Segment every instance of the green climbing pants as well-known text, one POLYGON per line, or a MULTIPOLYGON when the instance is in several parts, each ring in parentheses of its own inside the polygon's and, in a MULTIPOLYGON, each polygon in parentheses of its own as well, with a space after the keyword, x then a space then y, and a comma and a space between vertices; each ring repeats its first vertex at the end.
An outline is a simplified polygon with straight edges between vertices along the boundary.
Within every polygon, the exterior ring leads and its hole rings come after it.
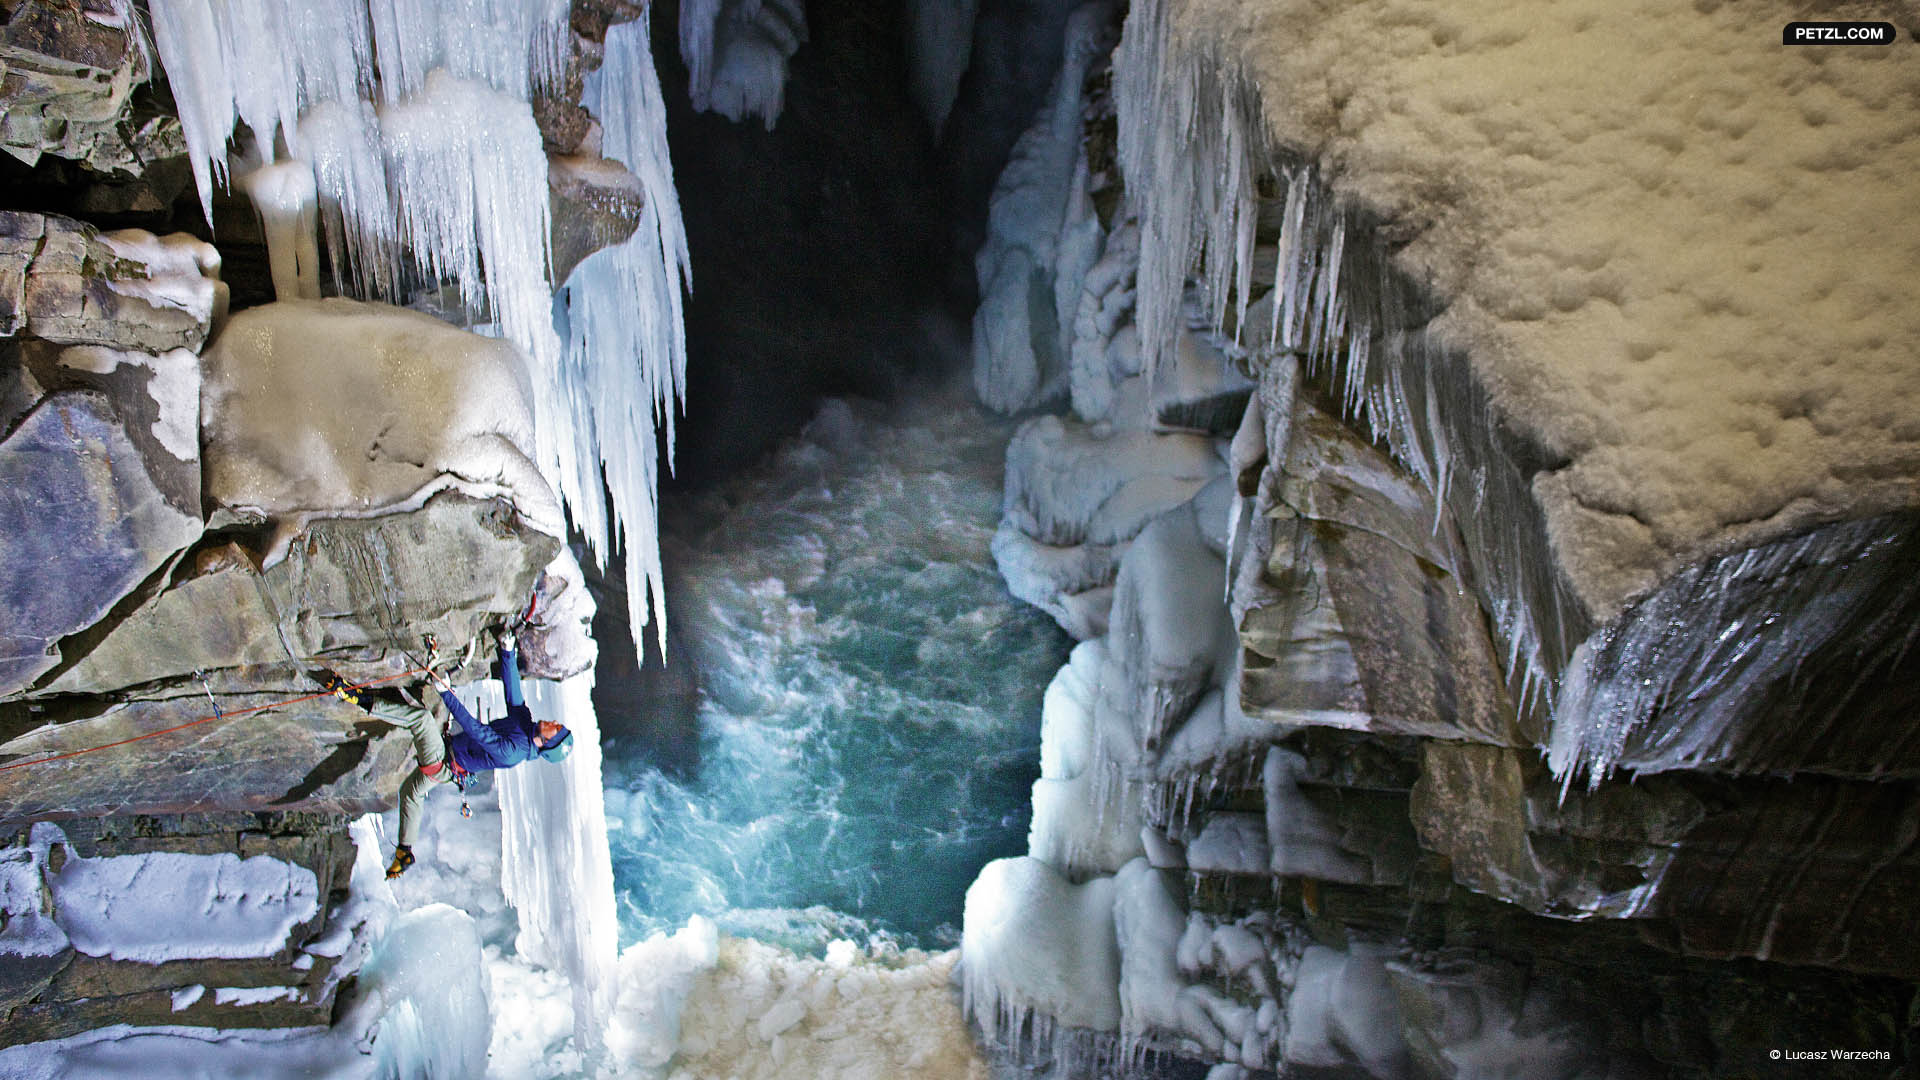
POLYGON ((369 710, 374 716, 405 728, 412 737, 419 766, 407 776, 400 789, 398 844, 410 847, 416 839, 426 796, 434 784, 452 781, 452 770, 446 766, 446 746, 440 723, 428 710, 414 706, 381 701, 372 705, 369 710))

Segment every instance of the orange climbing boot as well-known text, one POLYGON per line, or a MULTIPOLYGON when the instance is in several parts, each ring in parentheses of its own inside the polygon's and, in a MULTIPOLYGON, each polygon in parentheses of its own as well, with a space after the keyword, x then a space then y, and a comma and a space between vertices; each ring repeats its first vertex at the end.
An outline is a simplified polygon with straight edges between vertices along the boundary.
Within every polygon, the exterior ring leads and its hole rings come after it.
POLYGON ((386 872, 386 879, 391 880, 400 876, 415 863, 415 857, 408 845, 398 845, 395 850, 394 856, 386 872))
POLYGON ((370 702, 363 689, 354 687, 335 671, 322 668, 320 674, 313 676, 322 688, 347 703, 363 709, 368 709, 370 702))

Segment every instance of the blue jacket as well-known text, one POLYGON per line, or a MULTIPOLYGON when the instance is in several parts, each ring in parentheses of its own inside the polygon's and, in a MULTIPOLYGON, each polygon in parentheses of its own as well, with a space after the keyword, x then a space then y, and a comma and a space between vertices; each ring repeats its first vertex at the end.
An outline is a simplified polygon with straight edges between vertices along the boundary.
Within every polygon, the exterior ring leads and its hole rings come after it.
POLYGON ((441 691, 442 700, 459 723, 462 730, 446 739, 449 755, 460 769, 470 773, 512 767, 539 755, 539 733, 530 711, 525 705, 509 706, 506 716, 489 724, 480 724, 453 693, 441 691))

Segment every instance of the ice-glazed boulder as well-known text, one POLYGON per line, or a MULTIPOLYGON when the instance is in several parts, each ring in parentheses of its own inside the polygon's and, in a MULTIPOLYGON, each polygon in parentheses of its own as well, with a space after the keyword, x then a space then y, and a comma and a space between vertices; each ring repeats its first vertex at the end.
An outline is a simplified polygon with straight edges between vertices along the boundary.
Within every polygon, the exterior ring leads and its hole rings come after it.
POLYGON ((563 527, 557 502, 533 463, 530 393, 524 362, 511 344, 462 331, 423 314, 383 305, 332 299, 276 303, 240 313, 203 358, 207 378, 204 408, 207 498, 213 506, 253 520, 295 521, 306 515, 371 516, 415 508, 440 491, 455 490, 479 498, 506 497, 530 526, 558 537, 563 527))

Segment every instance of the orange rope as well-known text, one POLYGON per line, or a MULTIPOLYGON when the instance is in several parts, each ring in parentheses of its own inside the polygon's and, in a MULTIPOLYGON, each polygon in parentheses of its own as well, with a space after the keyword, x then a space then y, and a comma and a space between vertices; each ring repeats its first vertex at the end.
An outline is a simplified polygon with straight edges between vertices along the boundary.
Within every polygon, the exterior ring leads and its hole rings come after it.
MULTIPOLYGON (((207 716, 168 728, 131 737, 99 746, 23 761, 0 765, 0 772, 12 769, 51 762, 117 747, 171 733, 216 720, 226 719, 333 696, 332 690, 299 697, 207 716)), ((426 668, 415 668, 398 674, 347 687, 356 690, 378 685, 426 672, 426 668)))

